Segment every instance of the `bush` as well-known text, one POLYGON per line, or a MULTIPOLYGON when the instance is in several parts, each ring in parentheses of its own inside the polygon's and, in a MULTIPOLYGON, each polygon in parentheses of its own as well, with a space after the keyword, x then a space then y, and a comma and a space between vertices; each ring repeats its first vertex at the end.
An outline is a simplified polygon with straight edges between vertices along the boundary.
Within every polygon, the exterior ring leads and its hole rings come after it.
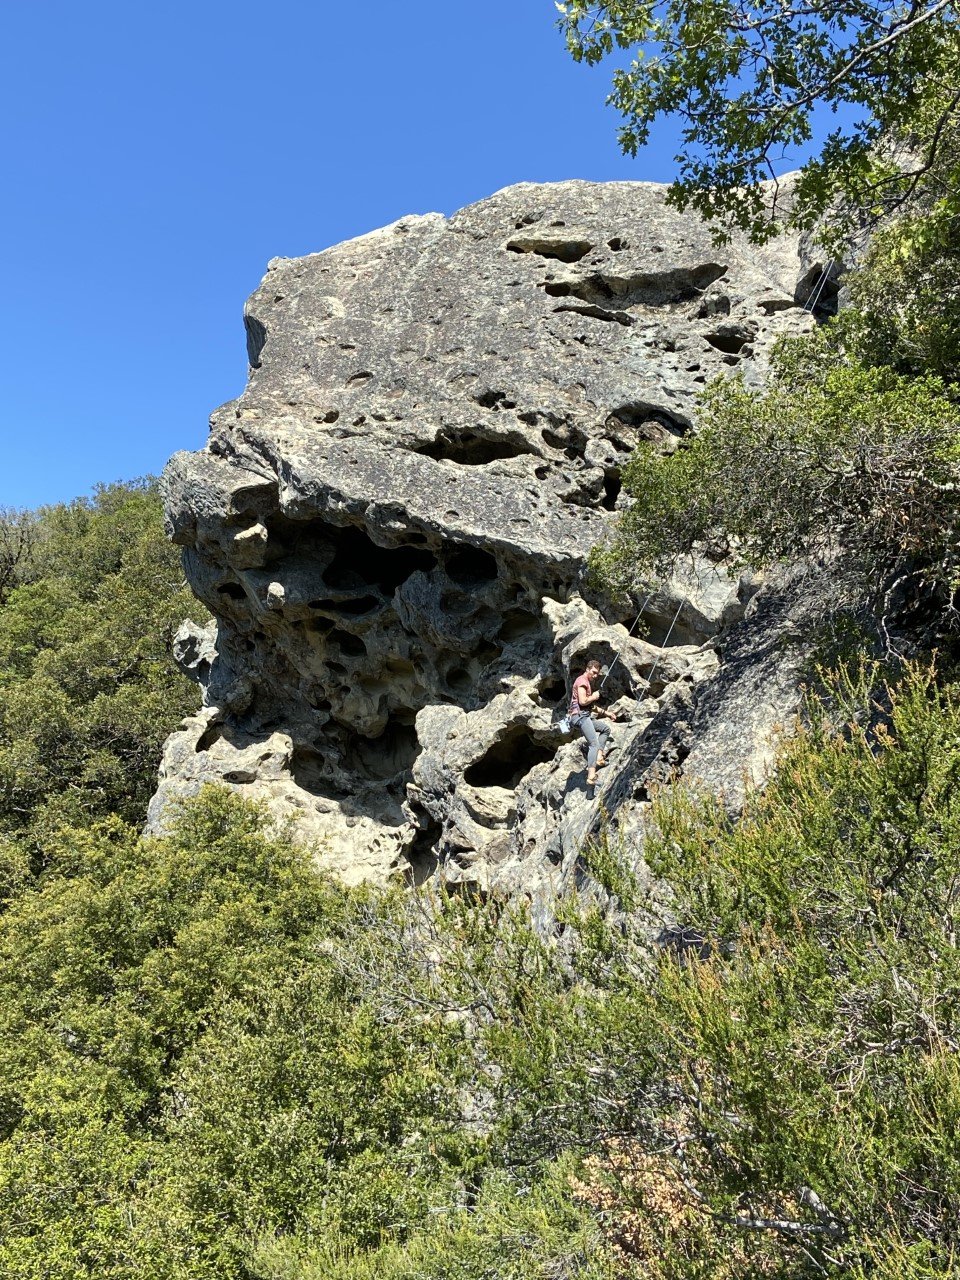
POLYGON ((105 488, 94 499, 42 510, 33 517, 30 568, 0 605, 0 832, 16 833, 117 814, 131 822, 140 821, 154 786, 163 739, 199 702, 197 690, 175 669, 170 651, 173 633, 194 602, 186 588, 178 554, 163 537, 159 496, 151 483, 105 488))
POLYGON ((827 559, 835 576, 845 575, 854 592, 867 590, 882 613, 896 584, 901 593, 934 584, 952 594, 960 573, 960 519, 957 508, 960 412, 937 377, 909 377, 848 358, 834 330, 822 330, 779 347, 766 391, 750 392, 739 378, 716 381, 706 392, 697 433, 672 457, 664 457, 651 446, 639 449, 625 468, 624 487, 634 502, 621 517, 611 540, 594 554, 594 570, 609 583, 627 587, 655 572, 663 573, 696 547, 717 558, 763 567, 778 560, 827 559))
POLYGON ((876 705, 872 729, 858 723, 863 687, 838 691, 850 719, 840 732, 821 717, 791 745, 767 791, 752 797, 740 822, 733 827, 715 803, 686 800, 660 806, 662 836, 653 852, 654 869, 674 886, 680 918, 698 926, 710 953, 684 964, 665 959, 654 992, 663 1065, 671 1081, 672 1107, 644 1136, 644 1153, 670 1148, 669 1166, 692 1208, 724 1229, 765 1240, 763 1251, 790 1260, 798 1273, 926 1277, 951 1275, 960 1244, 960 1149, 955 1134, 960 1111, 960 965, 955 944, 960 858, 960 696, 956 688, 938 688, 929 672, 915 671, 876 705))
MULTIPOLYGON (((817 716, 790 746, 766 792, 751 794, 736 826, 717 803, 676 792, 658 803, 659 835, 648 852, 690 945, 653 947, 646 917, 574 897, 559 902, 553 934, 538 933, 524 905, 387 889, 345 889, 317 875, 306 856, 230 793, 209 791, 190 804, 172 835, 147 841, 116 820, 49 839, 39 880, 15 892, 0 922, 0 1270, 29 1279, 80 1280, 95 1262, 98 1275, 163 1280, 410 1277, 702 1280, 823 1275, 947 1280, 960 1244, 960 1070, 960 972, 955 945, 960 857, 960 692, 919 669, 870 705, 872 674, 835 685, 832 721, 817 716)), ((630 886, 633 875, 610 846, 589 859, 609 883, 630 886)))

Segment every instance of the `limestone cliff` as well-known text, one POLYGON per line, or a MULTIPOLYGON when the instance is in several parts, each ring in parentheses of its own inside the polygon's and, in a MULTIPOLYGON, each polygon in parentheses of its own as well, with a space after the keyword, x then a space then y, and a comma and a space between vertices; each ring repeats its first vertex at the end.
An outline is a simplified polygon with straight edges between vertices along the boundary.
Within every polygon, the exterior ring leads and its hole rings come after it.
POLYGON ((586 794, 582 743, 559 738, 551 722, 572 671, 589 652, 607 660, 623 649, 607 688, 630 714, 602 792, 607 809, 629 829, 646 803, 649 781, 678 769, 730 790, 768 757, 771 729, 795 703, 793 668, 779 643, 778 603, 761 592, 744 613, 751 590, 702 565, 656 592, 645 620, 645 640, 626 638, 631 609, 584 598, 584 559, 621 503, 619 468, 639 440, 655 439, 667 450, 692 426, 698 390, 719 371, 740 369, 749 382, 761 378, 772 341, 813 323, 802 307, 820 267, 787 238, 760 249, 738 239, 718 249, 704 225, 667 207, 659 185, 570 183, 514 186, 456 214, 412 217, 304 259, 273 261, 245 313, 251 376, 242 398, 216 411, 205 450, 173 457, 163 479, 170 532, 183 549, 190 583, 217 619, 215 635, 186 627, 179 638, 181 659, 205 684, 205 709, 169 740, 150 817, 156 828, 171 799, 218 778, 294 818, 322 861, 350 879, 401 872, 534 890, 569 872, 578 842, 599 818, 586 794), (641 702, 634 699, 659 657, 655 681, 641 702), (680 605, 668 647, 659 649, 680 605))

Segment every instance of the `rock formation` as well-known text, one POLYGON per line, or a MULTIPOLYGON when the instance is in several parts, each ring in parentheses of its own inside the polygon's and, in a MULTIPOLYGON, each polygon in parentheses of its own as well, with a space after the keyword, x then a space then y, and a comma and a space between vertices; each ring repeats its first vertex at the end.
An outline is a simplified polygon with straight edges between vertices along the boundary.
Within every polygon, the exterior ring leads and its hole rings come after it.
POLYGON ((737 238, 718 249, 700 221, 669 209, 655 183, 567 184, 513 186, 452 216, 416 216, 301 260, 273 260, 245 312, 251 376, 243 396, 214 413, 206 449, 173 457, 163 478, 170 533, 182 545, 189 581, 217 620, 211 634, 186 625, 178 638, 179 660, 205 684, 205 708, 168 742, 149 822, 160 826, 171 800, 214 778, 267 801, 277 815, 293 819, 322 862, 350 880, 398 872, 536 891, 564 873, 600 808, 586 797, 582 743, 559 737, 553 723, 572 671, 591 653, 609 661, 620 652, 607 688, 629 713, 604 793, 613 818, 629 829, 646 801, 649 781, 679 766, 707 782, 734 788, 766 758, 771 727, 793 706, 795 682, 779 646, 753 644, 777 611, 765 595, 702 564, 654 592, 637 639, 626 632, 638 607, 590 599, 581 582, 586 556, 621 503, 620 466, 641 439, 672 449, 693 423, 697 393, 715 374, 736 369, 756 382, 775 338, 813 323, 802 306, 820 270, 791 239, 759 249, 737 238))

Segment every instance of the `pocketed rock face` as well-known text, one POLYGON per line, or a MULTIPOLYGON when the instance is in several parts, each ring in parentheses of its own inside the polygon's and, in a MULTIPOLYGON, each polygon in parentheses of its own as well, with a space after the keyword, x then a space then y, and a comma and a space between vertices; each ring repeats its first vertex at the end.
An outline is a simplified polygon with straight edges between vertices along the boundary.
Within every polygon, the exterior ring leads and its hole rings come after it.
MULTIPOLYGON (((550 723, 573 669, 592 653, 608 660, 624 649, 607 687, 635 716, 620 732, 620 761, 645 751, 647 725, 686 692, 718 679, 713 637, 741 617, 750 591, 699 565, 650 601, 644 640, 627 639, 628 605, 619 613, 582 596, 584 559, 621 503, 619 467, 642 439, 671 450, 692 424, 696 394, 714 374, 739 368, 750 383, 761 377, 772 341, 813 323, 801 309, 816 268, 785 238, 761 250, 738 240, 718 250, 700 222, 668 209, 660 185, 571 183, 514 186, 455 215, 413 217, 305 259, 273 261, 246 311, 250 375, 244 396, 216 412, 205 450, 173 457, 163 477, 169 529, 183 549, 190 584, 217 618, 215 635, 183 629, 177 651, 205 686, 205 709, 169 740, 149 823, 159 829, 172 800, 218 779, 292 817, 324 863, 349 880, 405 872, 533 891, 564 871, 569 856, 563 837, 590 827, 581 745, 558 738, 550 723), (636 710, 630 688, 657 665, 651 696, 636 710)), ((785 691, 770 714, 781 716, 793 695, 785 691)))

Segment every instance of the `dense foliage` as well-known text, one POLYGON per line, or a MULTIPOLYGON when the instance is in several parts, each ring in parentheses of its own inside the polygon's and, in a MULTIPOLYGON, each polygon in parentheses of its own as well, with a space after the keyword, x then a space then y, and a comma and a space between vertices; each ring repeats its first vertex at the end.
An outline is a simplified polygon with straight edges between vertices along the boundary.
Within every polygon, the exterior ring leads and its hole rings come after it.
POLYGON ((803 559, 827 567, 834 586, 843 578, 847 602, 869 600, 881 622, 906 603, 935 598, 940 627, 956 622, 960 472, 960 168, 956 161, 957 123, 951 120, 942 129, 951 144, 922 175, 905 210, 878 230, 845 280, 849 302, 836 317, 805 336, 783 341, 775 351, 765 389, 750 392, 738 378, 716 381, 702 397, 696 428, 671 458, 643 447, 624 470, 624 489, 636 501, 621 518, 610 542, 595 554, 594 567, 600 577, 621 588, 665 570, 691 551, 702 551, 729 565, 766 566, 782 559, 803 559))
POLYGON ((175 669, 170 654, 171 636, 188 611, 199 608, 186 588, 177 552, 162 536, 160 501, 154 485, 149 483, 103 487, 92 501, 80 500, 30 513, 0 512, 0 834, 51 829, 61 822, 117 814, 132 822, 141 821, 155 780, 162 740, 183 716, 197 707, 197 691, 175 669))
POLYGON ((624 483, 634 502, 620 519, 614 538, 596 553, 594 564, 608 579, 627 586, 698 548, 718 558, 760 567, 778 559, 816 558, 830 561, 832 576, 850 575, 855 590, 874 594, 881 611, 892 588, 938 584, 953 592, 960 576, 960 511, 956 500, 960 458, 960 408, 937 376, 908 376, 881 365, 870 365, 848 352, 841 324, 781 346, 764 391, 749 391, 739 378, 717 380, 702 400, 697 432, 674 456, 664 457, 654 445, 639 449, 625 468, 624 483))
POLYGON ((741 225, 759 239, 774 233, 784 221, 808 228, 827 210, 842 203, 870 219, 912 200, 932 169, 957 166, 956 135, 960 102, 960 46, 956 5, 949 0, 904 6, 888 0, 825 0, 821 3, 729 0, 561 0, 559 21, 574 59, 596 63, 630 53, 632 60, 615 68, 611 100, 624 118, 619 142, 632 155, 647 141, 652 123, 663 114, 680 120, 683 141, 672 198, 726 224, 741 225), (771 209, 767 195, 757 186, 814 137, 813 111, 824 107, 847 113, 803 172, 791 198, 771 209))
MULTIPOLYGON (((869 247, 864 268, 850 276, 851 307, 840 320, 847 342, 865 363, 888 366, 903 375, 933 374, 954 385, 960 382, 960 176, 953 174, 950 189, 945 182, 931 183, 930 198, 921 202, 919 209, 878 231, 869 247)), ((954 140, 955 152, 960 154, 960 127, 954 140)))
POLYGON ((960 1248, 960 973, 956 944, 960 842, 960 693, 918 670, 870 711, 867 680, 836 688, 842 730, 818 721, 790 747, 770 788, 751 797, 736 827, 717 804, 676 796, 661 805, 654 867, 673 887, 673 909, 688 931, 676 944, 652 949, 626 851, 588 851, 591 871, 614 895, 605 906, 562 899, 549 937, 533 930, 525 907, 401 890, 348 890, 317 876, 308 857, 234 796, 211 790, 190 805, 168 837, 145 840, 115 818, 48 837, 42 874, 14 892, 0 921, 0 1271, 26 1280, 137 1276, 139 1280, 425 1280, 803 1277, 947 1280, 960 1248))

